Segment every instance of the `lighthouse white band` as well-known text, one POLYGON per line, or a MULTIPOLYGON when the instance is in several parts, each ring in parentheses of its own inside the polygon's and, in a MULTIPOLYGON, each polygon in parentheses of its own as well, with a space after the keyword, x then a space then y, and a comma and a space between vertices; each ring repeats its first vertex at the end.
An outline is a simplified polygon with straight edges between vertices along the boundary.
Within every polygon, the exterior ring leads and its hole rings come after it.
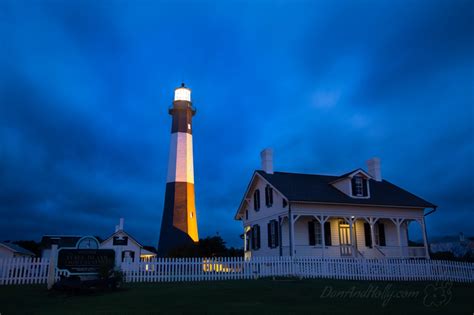
POLYGON ((194 183, 193 154, 192 135, 188 133, 178 132, 171 134, 171 138, 168 169, 167 180, 168 183, 175 182, 181 182, 194 183))

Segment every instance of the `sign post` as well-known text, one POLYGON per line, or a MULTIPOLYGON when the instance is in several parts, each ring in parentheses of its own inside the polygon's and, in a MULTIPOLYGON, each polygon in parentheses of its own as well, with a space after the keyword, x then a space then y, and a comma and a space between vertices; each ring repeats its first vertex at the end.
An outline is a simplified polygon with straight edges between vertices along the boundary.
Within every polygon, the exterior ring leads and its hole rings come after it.
POLYGON ((57 244, 53 244, 51 250, 49 264, 47 282, 47 287, 49 291, 53 286, 55 282, 56 274, 56 262, 58 246, 57 244))

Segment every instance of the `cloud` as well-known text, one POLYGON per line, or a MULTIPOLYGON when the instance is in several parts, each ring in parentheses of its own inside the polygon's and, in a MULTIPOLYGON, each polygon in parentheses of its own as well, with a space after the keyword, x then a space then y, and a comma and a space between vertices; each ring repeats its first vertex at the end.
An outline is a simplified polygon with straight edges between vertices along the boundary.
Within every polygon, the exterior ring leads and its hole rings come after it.
POLYGON ((241 224, 232 219, 254 169, 259 168, 259 152, 265 146, 275 147, 275 170, 329 174, 340 174, 364 165, 366 159, 375 155, 382 157, 383 177, 441 206, 428 220, 429 234, 456 233, 470 229, 473 184, 470 168, 473 157, 473 38, 472 1, 409 2, 357 3, 258 3, 192 2, 180 3, 124 2, 117 4, 82 1, 78 3, 28 3, 20 1, 4 1, 0 6, 0 40, 7 45, 0 52, 0 218, 0 239, 39 239, 42 235, 51 233, 109 235, 119 217, 125 217, 127 230, 145 244, 156 245, 161 221, 169 144, 170 118, 167 113, 174 87, 184 81, 192 88, 194 105, 199 109, 194 120, 194 146, 197 212, 201 237, 220 233, 231 245, 240 246, 241 224))

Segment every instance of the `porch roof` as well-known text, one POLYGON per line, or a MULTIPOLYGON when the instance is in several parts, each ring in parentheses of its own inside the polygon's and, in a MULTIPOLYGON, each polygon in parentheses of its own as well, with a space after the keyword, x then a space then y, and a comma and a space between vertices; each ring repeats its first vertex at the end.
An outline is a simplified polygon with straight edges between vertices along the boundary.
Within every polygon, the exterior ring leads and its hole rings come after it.
POLYGON ((370 192, 370 198, 352 198, 337 189, 330 183, 340 178, 339 176, 320 175, 278 172, 271 174, 259 170, 255 171, 264 178, 282 193, 290 201, 329 203, 359 205, 372 205, 423 208, 437 208, 435 205, 393 184, 385 180, 379 182, 369 178, 370 192))

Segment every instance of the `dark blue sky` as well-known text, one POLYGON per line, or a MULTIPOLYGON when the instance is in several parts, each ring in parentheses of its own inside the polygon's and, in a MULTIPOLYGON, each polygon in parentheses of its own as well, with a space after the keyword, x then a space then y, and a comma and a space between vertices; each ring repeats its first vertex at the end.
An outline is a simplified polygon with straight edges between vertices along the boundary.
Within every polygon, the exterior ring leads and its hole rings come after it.
POLYGON ((440 206, 427 220, 429 236, 472 232, 474 197, 473 171, 474 121, 474 1, 162 1, 36 1, 2 0, 0 8, 0 239, 39 239, 44 234, 90 234, 108 236, 120 217, 125 217, 125 229, 145 244, 156 245, 161 221, 169 144, 170 118, 166 110, 171 103, 174 88, 184 81, 193 89, 192 99, 198 110, 194 123, 194 144, 197 211, 200 237, 220 233, 231 245, 240 245, 241 226, 233 217, 253 170, 260 167, 259 152, 263 147, 272 146, 275 152, 275 170, 338 175, 365 165, 365 160, 373 156, 381 156, 383 177, 440 206))

